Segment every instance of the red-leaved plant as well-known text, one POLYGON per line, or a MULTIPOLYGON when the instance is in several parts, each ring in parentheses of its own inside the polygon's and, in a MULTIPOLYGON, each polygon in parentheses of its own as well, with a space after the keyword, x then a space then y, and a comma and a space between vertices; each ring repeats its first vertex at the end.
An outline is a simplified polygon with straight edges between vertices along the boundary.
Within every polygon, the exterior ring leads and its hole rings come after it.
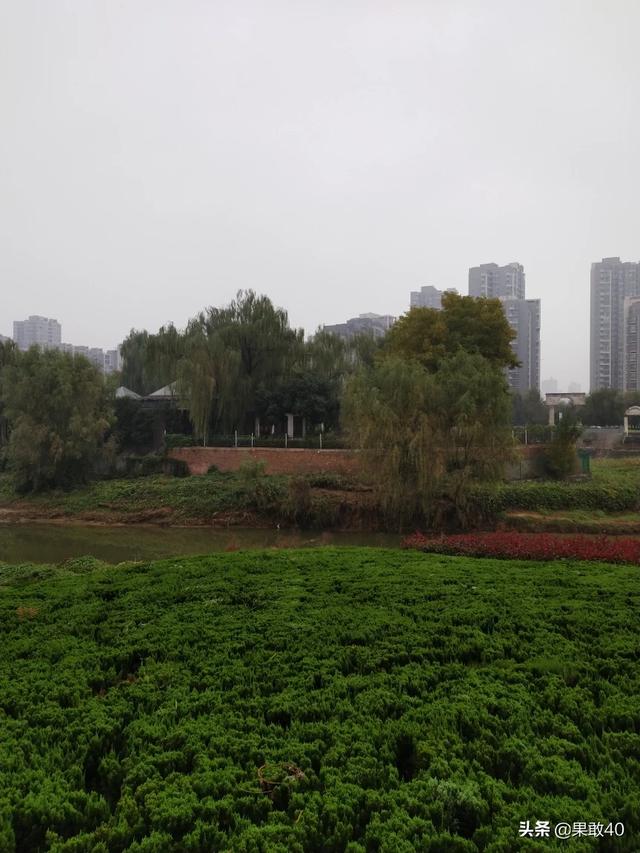
POLYGON ((456 535, 432 536, 416 533, 404 539, 401 547, 433 553, 514 559, 546 560, 565 559, 640 564, 640 539, 625 537, 616 537, 543 533, 497 532, 482 532, 456 535))

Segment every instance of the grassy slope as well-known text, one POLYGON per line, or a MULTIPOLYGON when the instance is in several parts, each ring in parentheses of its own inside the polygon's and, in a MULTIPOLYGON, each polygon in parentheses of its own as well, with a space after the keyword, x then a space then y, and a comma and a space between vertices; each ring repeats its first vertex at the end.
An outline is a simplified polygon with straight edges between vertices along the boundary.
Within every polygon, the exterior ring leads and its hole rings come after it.
MULTIPOLYGON (((254 510, 253 491, 235 474, 211 474, 203 477, 178 478, 158 475, 134 479, 118 479, 95 482, 88 486, 70 492, 56 491, 16 499, 6 475, 0 481, 0 506, 9 507, 19 506, 25 511, 52 517, 65 516, 92 520, 141 521, 208 522, 217 514, 254 510)), ((276 491, 285 492, 284 477, 268 477, 268 484, 276 491)))
MULTIPOLYGON (((591 461, 592 477, 590 483, 570 485, 574 495, 579 494, 575 490, 585 486, 592 486, 596 498, 591 506, 575 509, 575 502, 570 499, 560 500, 561 507, 545 506, 543 501, 533 502, 521 501, 527 509, 534 510, 525 514, 517 513, 508 517, 509 525, 524 530, 572 531, 590 533, 623 533, 640 534, 640 515, 637 510, 640 503, 640 457, 623 459, 595 459, 591 461)), ((525 484, 521 493, 528 497, 527 489, 541 492, 545 484, 525 484)))
MULTIPOLYGON (((515 851, 519 820, 621 820, 627 824, 627 837, 603 842, 599 850, 632 851, 640 848, 640 671, 637 632, 640 580, 637 568, 586 564, 537 564, 429 556, 411 552, 327 548, 319 551, 249 552, 111 568, 79 562, 58 568, 2 567, 0 571, 0 850, 69 851, 330 851, 404 853, 415 851, 515 851), (271 797, 259 791, 259 766, 293 762, 306 778, 280 786, 271 797)), ((594 850, 590 843, 575 840, 571 851, 594 850)), ((273 765, 265 771, 273 779, 281 772, 273 765)), ((528 849, 555 849, 552 841, 528 849)))
POLYGON ((632 457, 628 458, 594 459, 591 464, 592 468, 592 476, 594 482, 612 485, 630 485, 637 486, 640 482, 640 457, 632 457))

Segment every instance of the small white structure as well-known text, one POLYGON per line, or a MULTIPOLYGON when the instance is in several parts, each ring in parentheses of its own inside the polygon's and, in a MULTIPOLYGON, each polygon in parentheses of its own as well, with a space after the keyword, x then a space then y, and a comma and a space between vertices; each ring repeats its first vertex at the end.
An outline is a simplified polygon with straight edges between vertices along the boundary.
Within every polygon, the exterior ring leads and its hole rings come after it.
POLYGON ((287 430, 286 430, 288 438, 292 438, 296 437, 296 423, 295 419, 297 418, 298 428, 298 436, 304 438, 306 437, 306 418, 302 416, 296 416, 292 413, 286 413, 287 423, 287 430))
POLYGON ((545 403, 549 410, 549 426, 555 425, 555 419, 556 407, 561 409, 567 406, 572 405, 577 407, 586 405, 586 393, 582 392, 581 393, 560 392, 545 394, 545 403))
POLYGON ((640 406, 632 406, 626 410, 624 414, 624 436, 628 437, 629 433, 640 433, 640 406), (634 419, 630 425, 629 420, 630 418, 634 419))

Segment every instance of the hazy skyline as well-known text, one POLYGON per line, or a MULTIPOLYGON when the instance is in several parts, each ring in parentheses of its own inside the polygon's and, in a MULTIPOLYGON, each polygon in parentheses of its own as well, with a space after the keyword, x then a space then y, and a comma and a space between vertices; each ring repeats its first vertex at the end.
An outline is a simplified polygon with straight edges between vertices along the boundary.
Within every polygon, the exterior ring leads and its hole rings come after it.
POLYGON ((524 264, 528 297, 542 299, 542 377, 556 376, 561 389, 574 379, 589 387, 589 264, 606 256, 640 259, 637 201, 640 172, 640 58, 636 47, 640 6, 635 0, 508 2, 251 2, 67 0, 0 0, 0 334, 11 335, 13 321, 34 313, 58 318, 66 341, 110 349, 134 327, 153 330, 172 320, 178 327, 206 305, 227 303, 241 287, 266 293, 308 332, 366 311, 399 315, 408 309, 410 292, 428 284, 467 293, 468 267, 488 262, 524 264))

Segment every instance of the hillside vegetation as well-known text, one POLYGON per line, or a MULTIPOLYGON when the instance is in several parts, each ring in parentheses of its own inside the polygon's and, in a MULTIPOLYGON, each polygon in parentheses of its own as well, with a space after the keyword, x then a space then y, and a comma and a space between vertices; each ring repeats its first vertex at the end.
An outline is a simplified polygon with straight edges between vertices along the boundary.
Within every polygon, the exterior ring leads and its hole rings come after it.
MULTIPOLYGON (((330 851, 403 853, 415 850, 457 852, 556 849, 553 841, 520 841, 517 831, 521 820, 624 822, 625 836, 599 838, 597 849, 632 853, 640 848, 640 672, 637 628, 640 582, 637 567, 565 562, 536 564, 364 549, 251 552, 110 567, 86 559, 57 567, 0 566, 0 850, 62 853, 260 851, 330 851)), ((571 851, 593 850, 593 839, 571 839, 571 851)))

